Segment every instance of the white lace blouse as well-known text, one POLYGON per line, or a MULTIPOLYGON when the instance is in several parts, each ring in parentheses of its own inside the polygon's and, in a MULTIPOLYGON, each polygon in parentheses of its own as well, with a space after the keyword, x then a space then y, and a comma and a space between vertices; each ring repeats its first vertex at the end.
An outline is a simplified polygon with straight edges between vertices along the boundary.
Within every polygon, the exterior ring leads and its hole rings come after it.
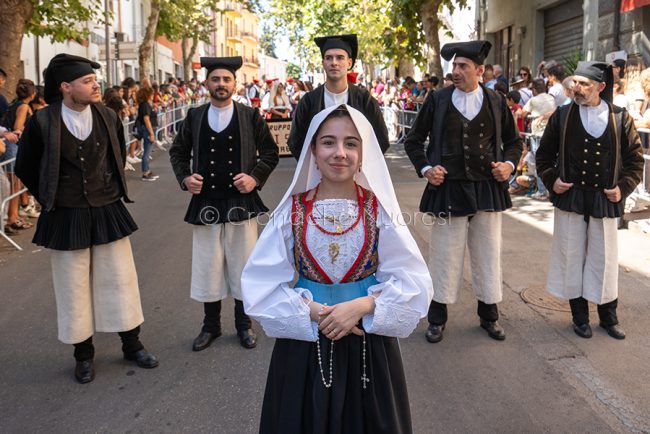
POLYGON ((362 220, 345 234, 335 235, 328 234, 319 229, 319 226, 329 232, 336 233, 337 229, 346 230, 355 224, 358 216, 358 205, 356 201, 343 199, 328 199, 314 202, 312 213, 316 224, 311 219, 307 219, 306 242, 309 250, 318 264, 334 283, 340 283, 356 260, 364 244, 364 228, 362 220))

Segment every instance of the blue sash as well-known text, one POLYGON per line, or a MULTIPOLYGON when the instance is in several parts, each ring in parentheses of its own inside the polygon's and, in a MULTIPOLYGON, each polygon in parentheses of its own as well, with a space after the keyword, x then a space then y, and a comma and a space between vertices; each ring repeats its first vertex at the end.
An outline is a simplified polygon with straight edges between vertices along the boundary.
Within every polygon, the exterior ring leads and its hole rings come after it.
POLYGON ((296 287, 308 289, 312 293, 314 301, 331 306, 340 303, 352 300, 356 298, 363 297, 368 295, 368 288, 379 283, 374 274, 361 280, 348 283, 326 284, 319 283, 305 278, 301 276, 296 284, 296 287))

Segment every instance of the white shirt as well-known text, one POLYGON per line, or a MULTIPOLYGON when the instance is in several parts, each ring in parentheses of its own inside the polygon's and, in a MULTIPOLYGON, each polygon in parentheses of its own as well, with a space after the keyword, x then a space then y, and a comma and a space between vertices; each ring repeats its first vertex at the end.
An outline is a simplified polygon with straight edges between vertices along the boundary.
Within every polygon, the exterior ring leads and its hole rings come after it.
POLYGON ((457 88, 455 88, 452 94, 452 103, 461 113, 465 118, 471 121, 473 118, 477 116, 481 109, 483 103, 484 95, 483 89, 479 86, 474 90, 469 92, 465 92, 457 88))
POLYGON ((63 122, 69 131, 78 139, 82 141, 89 137, 92 131, 93 122, 92 117, 92 113, 90 105, 86 106, 86 108, 80 112, 74 110, 69 108, 64 104, 62 104, 62 110, 61 114, 63 122))
POLYGON ((607 104, 602 99, 598 106, 584 106, 582 105, 579 107, 580 115, 583 126, 588 133, 595 138, 601 137, 607 127, 609 119, 609 109, 607 104))
POLYGON ((325 109, 330 107, 348 103, 348 87, 341 93, 337 94, 329 91, 324 84, 324 99, 325 109))
POLYGON ((558 107, 562 106, 565 102, 567 98, 564 92, 564 89, 561 83, 557 83, 550 87, 547 93, 553 97, 555 101, 555 105, 558 107))
POLYGON ((216 107, 211 104, 208 110, 208 121, 209 125, 214 131, 218 133, 224 130, 229 124, 232 118, 234 110, 234 104, 231 103, 229 106, 221 108, 216 107))

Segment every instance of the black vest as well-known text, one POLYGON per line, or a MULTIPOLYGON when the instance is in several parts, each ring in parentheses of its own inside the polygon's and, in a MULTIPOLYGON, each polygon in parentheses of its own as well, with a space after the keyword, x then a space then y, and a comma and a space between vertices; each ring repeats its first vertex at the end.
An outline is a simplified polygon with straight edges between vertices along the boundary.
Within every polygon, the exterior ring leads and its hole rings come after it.
POLYGON ((242 172, 241 165, 241 143, 239 133, 239 123, 236 109, 234 109, 232 118, 228 126, 222 131, 218 133, 211 128, 208 121, 208 111, 206 111, 200 130, 198 164, 198 171, 204 177, 201 195, 215 199, 223 199, 241 196, 233 182, 233 177, 242 172))
POLYGON ((74 207, 81 208, 105 206, 119 200, 122 195, 121 189, 114 162, 109 157, 110 144, 108 132, 99 119, 96 112, 92 109, 93 121, 92 133, 83 141, 78 139, 67 129, 65 122, 61 121, 61 155, 59 175, 55 205, 59 207, 74 207))
POLYGON ((491 170, 491 162, 495 161, 493 117, 487 104, 487 97, 485 97, 480 111, 471 121, 466 119, 453 104, 450 100, 445 119, 445 127, 442 150, 442 164, 448 172, 445 178, 455 180, 482 181, 492 179, 491 170))
POLYGON ((610 178, 613 163, 612 150, 612 140, 611 127, 608 125, 603 134, 597 138, 590 135, 584 128, 580 115, 579 110, 575 110, 568 121, 573 127, 569 129, 567 136, 567 144, 569 144, 569 170, 567 182, 574 183, 575 187, 601 190, 608 187, 607 183, 610 178))

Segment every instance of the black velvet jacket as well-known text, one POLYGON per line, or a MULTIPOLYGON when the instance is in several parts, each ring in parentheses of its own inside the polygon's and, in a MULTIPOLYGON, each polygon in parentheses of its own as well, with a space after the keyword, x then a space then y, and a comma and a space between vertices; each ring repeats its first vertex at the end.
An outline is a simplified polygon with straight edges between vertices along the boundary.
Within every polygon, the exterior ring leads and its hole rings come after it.
MULTIPOLYGON (((265 121, 256 109, 245 106, 237 102, 233 102, 238 117, 241 148, 241 171, 251 176, 258 182, 257 189, 261 189, 279 161, 279 151, 265 121)), ((199 155, 199 148, 200 130, 202 122, 207 113, 210 103, 190 109, 169 151, 170 161, 176 177, 182 189, 187 190, 182 181, 193 173, 198 173, 198 160, 192 157, 199 155)))
MULTIPOLYGON (((29 120, 19 142, 18 153, 14 171, 36 199, 43 207, 45 211, 50 211, 54 208, 59 182, 61 159, 61 151, 62 101, 48 106, 36 112, 29 120)), ((99 115, 99 119, 104 125, 108 134, 110 167, 116 168, 112 175, 118 178, 122 196, 126 202, 131 202, 127 195, 127 187, 124 172, 124 162, 126 154, 126 145, 122 123, 113 110, 106 108, 102 103, 92 104, 92 109, 99 115)), ((104 178, 105 173, 98 173, 90 176, 104 178)), ((89 167, 89 171, 100 169, 97 167, 89 167)))
MULTIPOLYGON (((325 108, 324 101, 324 84, 314 90, 305 94, 301 99, 294 113, 290 134, 288 140, 288 144, 293 156, 297 159, 299 158, 312 118, 325 108)), ((368 91, 352 84, 348 84, 348 105, 358 110, 365 115, 372 126, 375 133, 382 152, 385 153, 390 145, 388 135, 388 131, 381 110, 377 101, 372 97, 368 91)))
MULTIPOLYGON (((434 166, 442 164, 443 144, 445 133, 445 119, 454 89, 453 85, 432 93, 427 98, 405 140, 404 147, 419 177, 422 177, 421 170, 428 165, 434 166), (425 142, 429 137, 429 143, 425 151, 425 142)), ((516 168, 522 152, 522 142, 511 112, 504 98, 495 92, 482 86, 494 124, 494 147, 497 161, 510 161, 516 168)))
MULTIPOLYGON (((616 186, 620 187, 622 198, 627 197, 641 181, 644 163, 640 138, 635 128, 633 120, 626 110, 607 103, 610 111, 610 117, 608 129, 613 133, 612 141, 613 147, 611 154, 611 170, 609 170, 609 179, 605 181, 603 188, 611 189, 616 186)), ((569 173, 569 154, 571 146, 582 146, 582 143, 572 144, 567 142, 569 125, 567 121, 569 114, 579 110, 579 106, 574 103, 566 106, 559 107, 550 118, 540 142, 540 146, 536 153, 536 161, 537 171, 552 197, 554 195, 553 186, 558 177, 567 182, 569 173)))

